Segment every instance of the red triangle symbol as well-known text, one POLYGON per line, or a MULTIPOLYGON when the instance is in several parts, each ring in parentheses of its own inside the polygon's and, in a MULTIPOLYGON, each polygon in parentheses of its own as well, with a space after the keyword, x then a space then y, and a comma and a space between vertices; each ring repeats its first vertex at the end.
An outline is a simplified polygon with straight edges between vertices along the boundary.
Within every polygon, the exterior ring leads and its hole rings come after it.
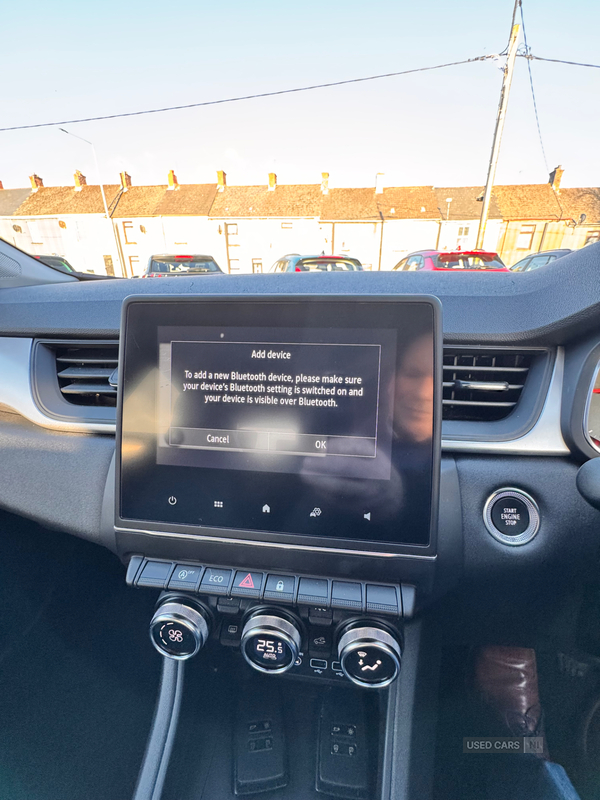
POLYGON ((248 573, 244 579, 239 584, 240 588, 255 588, 251 573, 248 573))

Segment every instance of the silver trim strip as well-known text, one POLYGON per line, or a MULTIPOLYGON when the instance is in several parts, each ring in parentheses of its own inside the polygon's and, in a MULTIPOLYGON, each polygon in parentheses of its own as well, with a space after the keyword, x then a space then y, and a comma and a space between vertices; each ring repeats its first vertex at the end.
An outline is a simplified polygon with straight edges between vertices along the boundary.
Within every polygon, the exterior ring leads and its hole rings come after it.
POLYGON ((166 532, 132 528, 126 528, 115 526, 115 532, 134 533, 145 535, 165 537, 175 539, 185 539, 193 541, 210 541, 228 544, 255 546, 294 550, 300 550, 320 553, 326 552, 349 555, 364 556, 371 556, 387 558, 408 558, 431 561, 436 561, 437 555, 424 555, 405 553, 389 553, 359 549, 346 549, 322 546, 281 543, 221 537, 198 534, 175 534, 166 532))
POLYGON ((563 456, 571 453, 563 438, 560 424, 564 370, 564 347, 558 347, 553 372, 545 401, 540 415, 536 423, 530 431, 520 438, 499 442, 484 441, 450 440, 442 438, 442 451, 470 452, 490 454, 501 454, 563 456))
MULTIPOLYGON (((113 423, 92 423, 73 420, 59 420, 46 416, 34 402, 30 380, 30 368, 33 340, 28 338, 0 337, 0 408, 5 407, 19 414, 35 424, 53 430, 70 432, 114 434, 117 426, 113 423)), ((528 433, 517 439, 495 442, 489 441, 453 440, 442 437, 442 451, 447 452, 467 452, 490 454, 549 455, 565 456, 570 452, 562 436, 560 421, 564 367, 564 349, 559 346, 547 396, 539 419, 528 433)))
POLYGON ((583 419, 583 434, 586 441, 596 452, 600 452, 600 448, 592 439, 589 428, 589 417, 592 399, 593 398, 594 390, 600 371, 600 361, 595 370, 589 387, 583 419))
POLYGON ((58 431, 113 434, 116 427, 114 423, 92 423, 73 420, 58 420, 48 416, 42 412, 34 401, 31 383, 31 363, 33 340, 29 338, 0 337, 0 406, 16 412, 36 425, 58 431))

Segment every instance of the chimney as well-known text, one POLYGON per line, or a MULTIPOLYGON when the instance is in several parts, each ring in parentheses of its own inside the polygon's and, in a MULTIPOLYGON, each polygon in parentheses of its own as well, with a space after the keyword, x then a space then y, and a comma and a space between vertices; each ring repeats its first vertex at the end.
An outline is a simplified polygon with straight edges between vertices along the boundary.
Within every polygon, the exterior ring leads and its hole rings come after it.
POLYGON ((322 178, 321 185, 321 190, 322 194, 327 195, 329 191, 329 173, 325 172, 321 173, 322 178))
POLYGON ((269 173, 268 176, 269 181, 268 186, 268 191, 273 191, 276 189, 277 183, 277 177, 275 173, 269 173))
POLYGON ((87 185, 86 177, 77 169, 74 175, 75 191, 81 191, 83 186, 87 185))
POLYGON ((43 180, 37 174, 33 174, 30 178, 31 185, 34 192, 43 187, 43 180))
POLYGON ((376 177, 375 190, 375 194, 382 194, 384 187, 384 173, 377 173, 376 177))
POLYGON ((549 174, 549 182, 554 190, 558 192, 560 190, 560 186, 564 170, 560 164, 549 174))
POLYGON ((178 187, 178 183, 177 178, 174 172, 174 170, 170 170, 168 174, 168 188, 169 190, 173 190, 178 187))
POLYGON ((123 191, 127 191, 132 186, 131 179, 130 175, 125 171, 120 173, 121 188, 122 186, 123 191))
POLYGON ((217 170, 217 184, 219 192, 223 192, 226 185, 226 173, 222 170, 217 170))

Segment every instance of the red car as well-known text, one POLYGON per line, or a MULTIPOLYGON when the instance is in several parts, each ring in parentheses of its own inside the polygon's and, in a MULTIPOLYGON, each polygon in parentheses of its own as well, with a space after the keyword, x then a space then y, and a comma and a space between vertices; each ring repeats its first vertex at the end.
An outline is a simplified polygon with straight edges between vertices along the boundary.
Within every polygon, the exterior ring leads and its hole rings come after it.
POLYGON ((392 271, 448 271, 452 270, 471 271, 510 272, 509 268, 505 265, 497 253, 480 251, 458 251, 452 252, 432 250, 422 250, 411 254, 403 259, 394 267, 392 271))

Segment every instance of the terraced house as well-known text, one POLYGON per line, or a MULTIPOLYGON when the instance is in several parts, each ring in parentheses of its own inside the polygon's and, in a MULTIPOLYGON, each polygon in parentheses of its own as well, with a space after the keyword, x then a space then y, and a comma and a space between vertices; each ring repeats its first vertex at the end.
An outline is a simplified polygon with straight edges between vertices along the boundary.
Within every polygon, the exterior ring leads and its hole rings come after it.
MULTIPOLYGON (((381 173, 371 188, 330 188, 328 173, 322 173, 320 184, 279 184, 276 175, 270 172, 266 185, 228 186, 225 173, 219 170, 215 184, 181 184, 171 169, 165 185, 135 186, 127 172, 120 173, 120 183, 104 186, 105 207, 100 187, 89 185, 80 171, 75 173, 73 186, 45 187, 40 176, 31 175, 31 189, 0 189, 0 237, 35 255, 60 254, 81 271, 131 276, 141 275, 152 253, 211 254, 226 272, 265 272, 283 254, 351 254, 371 270, 389 270, 408 253, 422 249, 472 250, 476 243, 484 187, 386 187, 381 173)), ((563 170, 559 166, 551 173, 548 184, 495 186, 483 248, 498 252, 509 266, 532 252, 560 247, 576 249, 600 239, 600 188, 560 188, 563 170)))

